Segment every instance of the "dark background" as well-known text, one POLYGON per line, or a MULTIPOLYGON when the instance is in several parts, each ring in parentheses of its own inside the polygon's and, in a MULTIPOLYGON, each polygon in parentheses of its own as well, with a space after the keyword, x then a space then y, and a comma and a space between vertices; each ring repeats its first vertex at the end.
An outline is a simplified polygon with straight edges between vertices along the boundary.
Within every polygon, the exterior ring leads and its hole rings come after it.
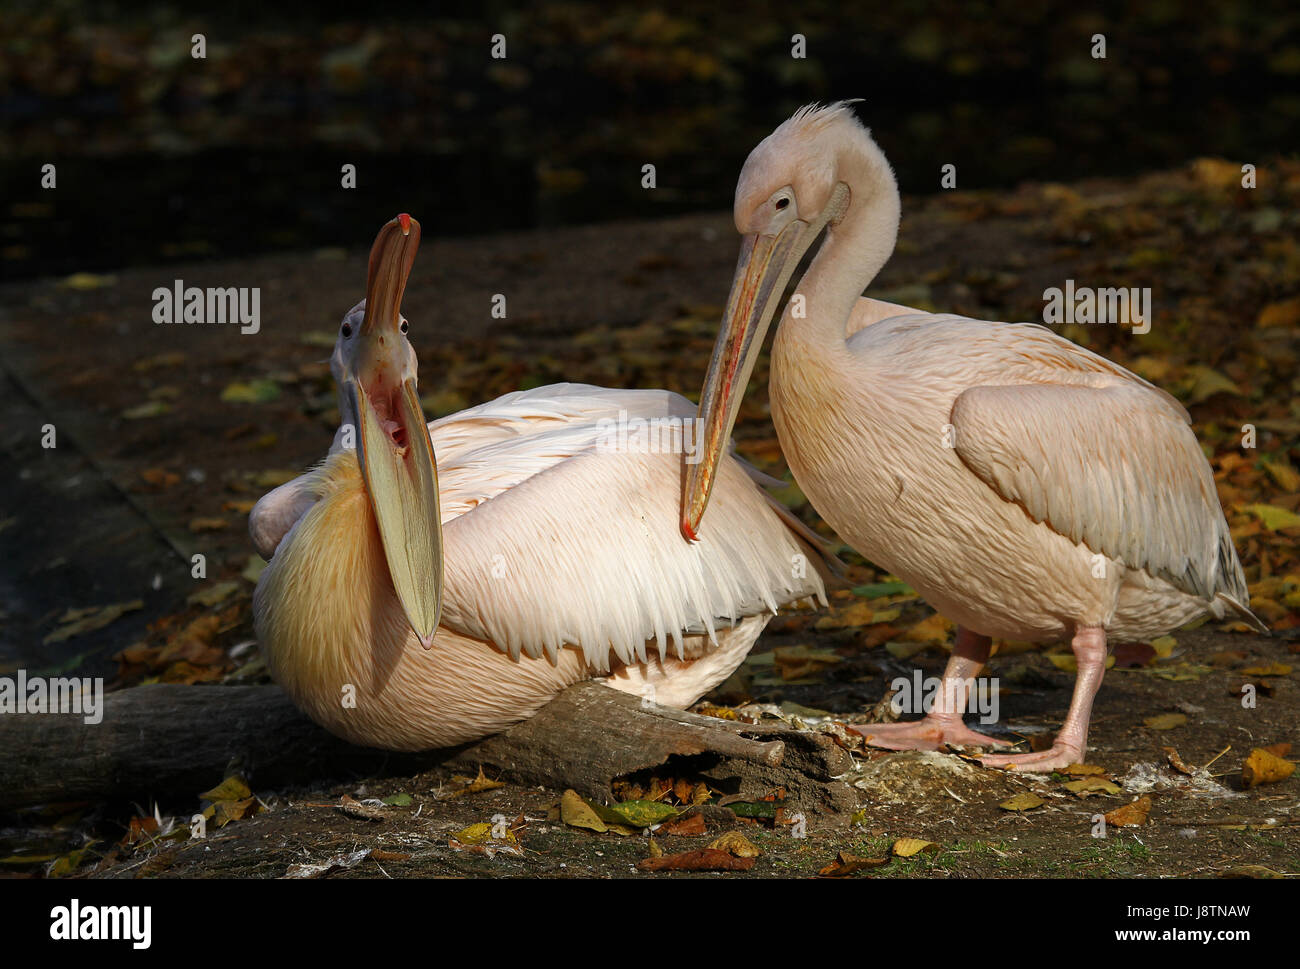
POLYGON ((1142 4, 986 2, 611 4, 281 3, 99 4, 57 1, 6 3, 0 17, 0 278, 16 279, 146 264, 358 245, 372 236, 378 213, 419 212, 427 230, 444 237, 728 207, 738 169, 752 145, 798 105, 815 99, 864 98, 859 110, 896 166, 905 193, 935 192, 941 164, 955 163, 961 189, 1154 170, 1205 155, 1250 161, 1294 151, 1300 123, 1300 16, 1294 3, 1180 4, 1163 0, 1142 4), (58 165, 58 192, 41 191, 40 165, 58 165), (340 166, 358 165, 358 189, 340 188, 340 166), (190 35, 207 35, 207 60, 190 58, 190 35), (658 189, 640 188, 641 165, 657 165, 658 189), (507 60, 490 59, 491 35, 507 36, 507 60), (1091 59, 1091 35, 1106 34, 1108 59, 1091 59), (790 36, 806 35, 808 59, 791 59, 790 36))

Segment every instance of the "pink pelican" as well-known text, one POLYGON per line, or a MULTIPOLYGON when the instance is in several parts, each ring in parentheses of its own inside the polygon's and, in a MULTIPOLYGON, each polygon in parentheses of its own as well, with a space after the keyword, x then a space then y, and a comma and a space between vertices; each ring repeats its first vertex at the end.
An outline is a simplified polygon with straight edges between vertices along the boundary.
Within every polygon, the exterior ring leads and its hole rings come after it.
POLYGON ((861 554, 904 580, 959 628, 937 699, 923 721, 861 728, 874 745, 898 749, 998 743, 962 724, 970 683, 989 657, 992 637, 1041 642, 1069 639, 1079 670, 1068 714, 1050 751, 984 757, 984 764, 1045 771, 1083 760, 1093 699, 1103 676, 1108 640, 1146 640, 1202 616, 1234 613, 1260 630, 1209 467, 1179 402, 1131 372, 1037 325, 990 322, 920 311, 860 296, 893 252, 901 201, 891 167, 846 103, 801 109, 759 144, 746 160, 736 191, 733 216, 744 243, 701 400, 705 456, 687 470, 681 529, 694 541, 759 348, 798 261, 825 228, 825 238, 782 314, 771 354, 769 390, 774 426, 795 479, 818 513, 861 554))
POLYGON ((250 534, 268 563, 254 595, 255 629, 277 683, 320 725, 356 744, 416 751, 472 741, 528 718, 565 687, 588 677, 671 706, 687 706, 728 676, 741 662, 778 606, 811 597, 824 601, 824 568, 817 540, 761 489, 753 471, 732 456, 721 462, 715 503, 719 520, 716 540, 690 548, 678 538, 682 453, 696 408, 670 392, 560 384, 508 395, 425 425, 416 390, 416 358, 399 305, 420 238, 419 223, 404 214, 382 228, 371 251, 367 295, 343 320, 330 364, 339 388, 342 424, 323 463, 262 497, 250 515, 250 534))

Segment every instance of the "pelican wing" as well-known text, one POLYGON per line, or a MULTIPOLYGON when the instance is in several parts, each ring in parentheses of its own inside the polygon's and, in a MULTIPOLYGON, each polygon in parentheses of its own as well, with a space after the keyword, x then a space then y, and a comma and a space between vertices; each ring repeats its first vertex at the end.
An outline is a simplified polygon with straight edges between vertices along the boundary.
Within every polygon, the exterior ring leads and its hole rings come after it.
POLYGON ((1004 499, 1021 505, 1033 520, 1130 568, 1145 570, 1187 593, 1211 601, 1221 597, 1240 612, 1249 601, 1245 581, 1218 499, 1211 472, 1182 408, 1165 394, 1138 380, 1092 374, 1087 381, 974 387, 958 395, 951 412, 957 454, 967 466, 1004 499))
POLYGON ((704 541, 690 545, 679 535, 682 424, 695 416, 694 404, 665 391, 623 391, 569 384, 513 394, 431 424, 442 496, 447 563, 442 623, 463 634, 493 642, 513 655, 555 656, 564 645, 579 645, 593 670, 609 670, 612 655, 625 662, 645 661, 648 641, 682 656, 682 636, 705 633, 806 596, 824 597, 823 563, 805 533, 784 521, 738 459, 728 458, 715 493, 714 524, 704 541))

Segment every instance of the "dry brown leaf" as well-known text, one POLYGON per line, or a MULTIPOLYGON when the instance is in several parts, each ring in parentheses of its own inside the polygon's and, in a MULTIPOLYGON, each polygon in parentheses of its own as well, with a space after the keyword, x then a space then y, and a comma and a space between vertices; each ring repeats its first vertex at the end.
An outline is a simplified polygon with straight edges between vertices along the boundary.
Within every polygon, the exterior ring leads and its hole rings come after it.
POLYGON ((708 848, 667 855, 647 858, 638 863, 637 867, 644 871, 748 871, 755 863, 755 857, 737 857, 725 851, 708 848))
POLYGON ((844 877, 863 870, 881 867, 889 864, 891 860, 888 856, 875 858, 858 856, 842 851, 837 856, 835 861, 819 870, 819 875, 823 877, 844 877))
POLYGON ((1163 747, 1169 765, 1177 772, 1190 777, 1194 771, 1184 762, 1176 748, 1169 746, 1163 747))
POLYGON ((704 816, 699 813, 693 813, 682 817, 668 820, 659 825, 656 831, 661 835, 688 836, 697 836, 706 834, 707 828, 704 816))
POLYGON ((349 795, 343 794, 335 807, 346 815, 368 821, 381 821, 385 818, 383 808, 376 805, 363 804, 349 795))
POLYGON ((1152 807, 1151 798, 1147 795, 1143 795, 1135 801, 1117 808, 1105 814, 1104 817, 1107 824, 1113 826, 1128 827, 1139 826, 1145 823, 1152 807))

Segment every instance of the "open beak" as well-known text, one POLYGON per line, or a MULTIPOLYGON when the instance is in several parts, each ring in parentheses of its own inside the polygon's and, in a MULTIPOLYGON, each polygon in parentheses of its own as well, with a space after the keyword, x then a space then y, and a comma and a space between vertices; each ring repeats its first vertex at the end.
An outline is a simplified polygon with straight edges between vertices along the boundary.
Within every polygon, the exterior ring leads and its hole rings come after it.
POLYGON ((420 239, 420 223, 404 214, 382 227, 371 251, 365 313, 360 332, 356 371, 345 383, 360 424, 357 436, 359 461, 396 593, 407 619, 426 649, 430 647, 439 622, 443 579, 443 546, 435 456, 418 398, 414 373, 407 374, 407 345, 401 333, 401 299, 420 239))
POLYGON ((848 206, 848 188, 842 183, 837 186, 820 216, 810 223, 795 218, 776 234, 753 234, 744 237, 732 287, 700 400, 698 424, 703 430, 694 464, 688 461, 684 485, 681 529, 686 540, 697 541, 701 520, 708 502, 718 468, 731 435, 742 399, 767 332, 794 269, 828 221, 838 221, 848 206))

